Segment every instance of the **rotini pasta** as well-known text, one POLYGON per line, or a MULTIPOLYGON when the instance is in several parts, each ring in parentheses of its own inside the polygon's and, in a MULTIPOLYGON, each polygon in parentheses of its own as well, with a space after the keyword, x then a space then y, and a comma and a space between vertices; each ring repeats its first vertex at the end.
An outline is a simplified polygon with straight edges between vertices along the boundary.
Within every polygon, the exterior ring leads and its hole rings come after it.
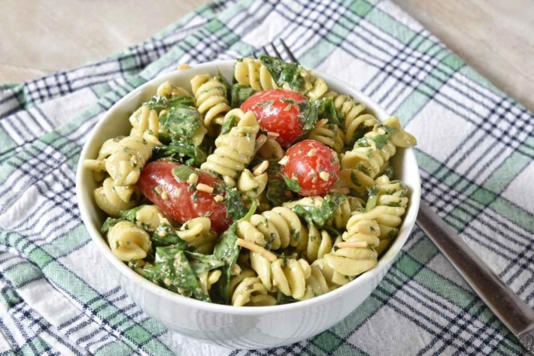
POLYGON ((195 252, 208 254, 212 252, 216 237, 216 236, 211 230, 211 223, 209 219, 205 217, 199 217, 190 220, 184 223, 181 228, 177 231, 177 235, 189 245, 193 248, 195 252))
POLYGON ((258 277, 246 277, 238 284, 233 292, 232 297, 232 305, 237 306, 243 306, 247 305, 254 306, 263 306, 272 305, 276 304, 276 299, 268 293, 266 288, 258 277))
POLYGON ((328 88, 324 80, 313 75, 310 70, 301 69, 301 74, 304 80, 304 93, 312 100, 321 98, 328 90, 328 88))
POLYGON ((108 173, 113 180, 115 185, 122 185, 120 186, 132 185, 136 183, 140 175, 142 169, 144 165, 152 155, 152 149, 154 145, 141 138, 128 136, 121 139, 115 144, 113 152, 105 159, 105 166, 108 173))
POLYGON ((262 247, 275 250, 288 247, 289 245, 296 246, 300 238, 306 236, 305 228, 296 214, 286 207, 276 207, 271 210, 258 214, 254 214, 248 219, 239 221, 237 225, 237 234, 245 240, 250 241, 262 247))
POLYGON ((336 288, 349 282, 350 280, 349 278, 339 273, 333 269, 326 263, 324 258, 320 258, 311 264, 311 272, 310 276, 307 280, 308 286, 313 294, 315 296, 323 294, 331 290, 336 288))
POLYGON ((205 127, 212 131, 215 124, 222 125, 225 114, 231 109, 226 98, 226 90, 224 84, 216 77, 206 74, 195 75, 191 80, 192 90, 195 98, 198 111, 203 115, 203 122, 205 127))
POLYGON ((239 84, 249 86, 255 90, 276 89, 278 86, 272 77, 268 69, 258 60, 250 58, 244 58, 241 60, 236 62, 234 69, 234 77, 239 84))
POLYGON ((378 255, 376 251, 370 248, 340 248, 334 252, 325 256, 324 259, 325 263, 335 271, 342 275, 347 276, 352 278, 375 267, 377 263, 377 257, 378 255))
POLYGON ((276 289, 286 296, 290 296, 297 300, 304 299, 307 294, 306 281, 311 274, 311 267, 305 259, 283 258, 279 258, 272 262, 256 252, 250 252, 251 265, 258 275, 262 283, 268 291, 276 289))
POLYGON ((152 232, 156 230, 161 224, 165 224, 170 225, 169 221, 158 207, 154 205, 144 205, 136 212, 135 217, 136 222, 141 225, 144 229, 152 232))
POLYGON ((313 139, 323 143, 333 149, 338 153, 342 152, 344 145, 343 131, 337 125, 333 124, 326 124, 326 125, 313 128, 308 135, 308 139, 313 139))
POLYGON ((334 99, 334 105, 338 111, 342 116, 344 120, 343 128, 345 144, 351 144, 359 136, 364 134, 368 130, 372 129, 374 125, 378 123, 378 121, 375 116, 367 112, 365 105, 361 103, 357 103, 353 98, 347 95, 339 94, 333 91, 329 91, 325 96, 334 99))
POLYGON ((147 106, 143 105, 138 109, 131 115, 129 120, 132 127, 130 134, 130 136, 142 138, 146 132, 151 135, 157 136, 159 131, 159 119, 157 111, 153 109, 151 109, 147 106))
POLYGON ((130 261, 142 259, 146 257, 147 253, 151 248, 151 241, 147 232, 133 223, 128 221, 120 221, 110 228, 108 234, 108 242, 111 248, 112 253, 118 258, 123 261, 130 261))
POLYGON ((241 173, 238 180, 237 187, 239 191, 243 193, 247 196, 251 198, 258 198, 262 194, 266 187, 268 179, 267 173, 263 173, 258 175, 254 175, 250 170, 244 169, 241 173))
POLYGON ((349 187, 360 194, 364 193, 366 189, 374 185, 374 178, 378 176, 386 166, 389 160, 396 152, 396 146, 393 142, 392 137, 396 137, 394 141, 403 145, 397 147, 409 147, 410 144, 415 143, 415 138, 401 128, 397 118, 394 117, 389 119, 382 124, 375 125, 372 131, 367 132, 364 136, 355 143, 353 149, 345 153, 341 160, 341 168, 340 177, 349 187))
POLYGON ((244 113, 239 109, 233 109, 229 114, 240 118, 238 124, 227 133, 219 136, 215 141, 216 150, 207 158, 206 162, 201 165, 201 169, 207 170, 221 175, 230 186, 235 186, 235 179, 248 163, 249 164, 254 156, 255 150, 255 141, 259 128, 255 115, 251 112, 244 113))
POLYGON ((120 212, 134 207, 137 202, 137 199, 132 199, 135 195, 135 187, 131 186, 114 186, 114 183, 112 179, 108 177, 104 181, 101 187, 95 189, 94 194, 95 201, 98 207, 109 215, 113 217, 119 216, 120 212))
POLYGON ((376 206, 364 215, 376 219, 379 225, 380 237, 380 241, 376 249, 379 254, 383 252, 388 246, 394 237, 398 236, 398 228, 402 222, 402 218, 408 206, 408 189, 399 181, 390 181, 388 177, 384 175, 376 179, 377 199, 376 206))
POLYGON ((156 91, 156 96, 161 97, 165 97, 186 96, 190 96, 190 93, 182 87, 172 86, 169 81, 167 81, 159 85, 156 91))

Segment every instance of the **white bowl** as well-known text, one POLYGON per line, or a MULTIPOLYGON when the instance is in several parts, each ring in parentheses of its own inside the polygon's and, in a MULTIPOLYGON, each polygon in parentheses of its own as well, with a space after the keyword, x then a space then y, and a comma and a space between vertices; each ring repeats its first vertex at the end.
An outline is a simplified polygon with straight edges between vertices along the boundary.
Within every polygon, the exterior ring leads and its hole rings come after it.
MULTIPOLYGON (((236 307, 205 302, 185 297, 162 288, 137 274, 112 254, 100 229, 105 216, 98 210, 93 198, 93 191, 96 187, 91 172, 83 167, 83 160, 90 158, 95 158, 102 143, 107 139, 115 136, 128 134, 130 127, 128 120, 130 114, 146 100, 155 94, 156 88, 162 83, 168 80, 174 85, 190 88, 189 80, 195 75, 201 73, 216 73, 218 68, 226 78, 231 78, 234 61, 217 61, 198 65, 189 69, 165 74, 148 82, 131 92, 116 103, 96 126, 83 148, 77 170, 76 191, 81 215, 95 245, 118 273, 120 282, 127 293, 145 312, 171 329, 194 338, 226 347, 250 349, 272 347, 290 344, 313 336, 335 325, 358 307, 373 291, 391 266, 408 237, 415 223, 420 201, 420 180, 418 166, 412 149, 400 150, 394 158, 395 173, 410 189, 411 194, 409 207, 398 236, 389 249, 380 259, 375 268, 361 275, 351 282, 329 293, 307 300, 285 305, 262 307, 236 307)), ((318 72, 330 88, 339 92, 352 95, 356 100, 364 103, 382 120, 388 117, 384 110, 362 93, 337 80, 330 79, 318 72)))

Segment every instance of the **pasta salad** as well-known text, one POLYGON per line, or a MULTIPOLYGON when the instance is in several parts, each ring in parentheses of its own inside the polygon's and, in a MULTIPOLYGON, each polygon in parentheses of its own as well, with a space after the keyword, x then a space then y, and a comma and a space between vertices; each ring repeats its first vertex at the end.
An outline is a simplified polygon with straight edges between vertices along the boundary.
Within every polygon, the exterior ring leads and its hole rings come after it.
POLYGON ((83 162, 92 171, 98 187, 94 192, 94 201, 107 217, 101 228, 114 255, 143 277, 169 290, 191 298, 236 306, 263 306, 289 303, 318 296, 345 284, 376 266, 379 257, 396 237, 409 203, 409 189, 395 175, 391 160, 398 149, 416 145, 416 139, 404 130, 395 116, 381 122, 365 105, 347 95, 330 90, 324 81, 299 65, 268 56, 245 58, 236 61, 231 84, 219 73, 207 73, 193 76, 187 89, 166 82, 129 117, 130 135, 110 138, 102 145, 97 157, 83 162))

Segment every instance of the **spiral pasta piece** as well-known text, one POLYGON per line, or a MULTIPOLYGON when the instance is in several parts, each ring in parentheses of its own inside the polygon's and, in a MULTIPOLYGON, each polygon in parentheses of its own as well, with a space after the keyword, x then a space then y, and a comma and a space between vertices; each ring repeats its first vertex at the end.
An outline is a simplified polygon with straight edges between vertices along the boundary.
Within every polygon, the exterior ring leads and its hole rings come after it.
POLYGON ((384 175, 379 177, 375 180, 378 193, 377 206, 373 209, 377 215, 382 210, 385 215, 377 216, 377 220, 380 228, 380 242, 376 249, 379 254, 383 252, 389 245, 394 238, 398 235, 399 227, 402 222, 402 218, 408 206, 409 201, 408 194, 408 189, 402 182, 397 180, 392 181, 384 175))
POLYGON ((95 201, 98 207, 112 217, 118 217, 121 211, 134 207, 137 202, 135 194, 135 186, 114 186, 114 183, 112 179, 108 177, 104 181, 102 186, 94 190, 94 195, 95 201))
POLYGON ((156 230, 161 224, 165 224, 170 225, 169 221, 158 207, 154 205, 144 205, 135 213, 135 220, 137 224, 141 225, 144 229, 152 232, 156 230))
POLYGON ((324 258, 320 258, 311 264, 311 271, 310 275, 307 280, 307 286, 310 290, 313 295, 317 296, 325 293, 349 282, 351 282, 349 278, 345 276, 340 274, 333 269, 326 263, 324 258))
POLYGON ((145 105, 143 105, 135 111, 130 117, 129 120, 132 127, 130 134, 130 136, 139 137, 143 137, 145 133, 147 133, 156 137, 157 137, 159 130, 159 117, 157 111, 152 109, 145 105))
POLYGON ((334 241, 329 233, 325 230, 320 230, 313 225, 308 225, 308 228, 302 230, 306 233, 300 237, 299 242, 295 247, 301 256, 306 258, 308 262, 312 262, 320 258, 321 258, 332 250, 333 243, 334 241))
POLYGON ((250 170, 244 169, 239 177, 237 184, 238 190, 246 195, 251 198, 258 198, 262 194, 266 187, 268 181, 268 177, 267 173, 263 173, 258 175, 254 175, 250 170))
POLYGON ((252 87, 255 90, 259 91, 261 90, 274 89, 278 88, 278 86, 272 77, 269 71, 259 60, 250 58, 244 58, 241 60, 236 62, 234 69, 234 77, 238 84, 252 87))
POLYGON ((246 277, 237 285, 232 295, 232 305, 237 306, 259 306, 276 305, 276 299, 268 293, 269 292, 258 277, 246 277))
POLYGON ((239 174, 250 162, 253 158, 255 153, 255 142, 259 127, 255 114, 252 112, 243 113, 240 109, 233 109, 230 114, 240 118, 238 124, 225 134, 219 135, 215 141, 216 149, 201 166, 201 169, 208 170, 221 175, 227 184, 232 186, 235 185, 235 179, 239 174))
POLYGON ((309 277, 311 273, 311 267, 305 259, 285 258, 279 258, 271 262, 261 255, 255 252, 251 252, 250 255, 251 266, 256 272, 262 283, 268 291, 272 291, 276 290, 287 296, 290 296, 298 300, 304 299, 307 295, 306 281, 309 277))
POLYGON ((203 122, 205 127, 212 131, 215 124, 222 125, 224 116, 231 108, 229 105, 226 95, 226 89, 223 83, 218 80, 217 77, 206 74, 195 75, 191 80, 191 84, 196 103, 197 108, 199 112, 203 117, 203 122))
POLYGON ((378 222, 365 213, 355 212, 347 223, 347 231, 340 237, 336 241, 331 253, 324 256, 324 263, 335 272, 350 279, 376 266, 378 255, 374 248, 378 246, 380 242, 379 236, 380 230, 378 222))
POLYGON ((355 143, 353 149, 345 153, 341 160, 341 167, 340 176, 342 181, 349 187, 359 194, 363 194, 366 189, 374 185, 374 178, 378 176, 384 169, 392 156, 396 153, 397 147, 408 147, 416 142, 414 137, 410 134, 403 130, 397 118, 393 117, 380 124, 375 125, 372 131, 367 132, 364 136, 355 143), (394 142, 400 145, 397 146, 394 142))
POLYGON ((314 100, 320 98, 327 93, 328 87, 326 83, 323 79, 319 78, 312 74, 310 70, 306 70, 301 67, 299 72, 304 80, 304 92, 310 99, 314 100))
POLYGON ((151 241, 147 232, 133 223, 128 221, 120 221, 111 227, 108 232, 108 242, 112 252, 116 257, 123 261, 130 261, 142 259, 146 257, 148 252, 151 248, 151 241))
POLYGON ((377 263, 378 254, 373 248, 367 247, 343 247, 334 250, 329 254, 324 257, 324 262, 334 271, 343 276, 345 276, 351 279, 362 273, 367 271, 375 267, 377 263))
MULTIPOLYGON (((237 266, 235 273, 232 273, 232 277, 230 281, 229 287, 231 294, 233 294, 235 290, 235 289, 245 278, 250 277, 257 277, 257 276, 256 272, 249 268, 243 269, 239 268, 239 264, 235 264, 234 266, 237 266)), ((241 252, 239 256, 240 257, 244 254, 241 252)), ((248 259, 248 252, 247 254, 247 261, 248 259)))
POLYGON ((325 96, 334 99, 334 105, 337 110, 342 116, 344 120, 343 128, 344 134, 344 139, 346 144, 351 144, 357 138, 360 133, 362 134, 366 131, 371 129, 378 121, 376 117, 370 113, 368 113, 365 105, 361 103, 357 103, 353 98, 347 95, 343 95, 333 91, 329 91, 325 96))
POLYGON ((139 178, 142 168, 151 156, 152 152, 153 144, 148 142, 143 138, 129 136, 122 138, 118 143, 117 141, 116 149, 110 156, 106 158, 105 166, 108 173, 116 185, 132 185, 136 183, 139 178))
POLYGON ((178 86, 173 86, 169 81, 165 81, 165 82, 159 85, 156 91, 156 96, 162 96, 166 97, 177 96, 191 96, 189 92, 183 88, 178 86))
POLYGON ((365 242, 367 246, 373 248, 377 247, 380 241, 379 239, 380 229, 378 224, 375 219, 370 219, 369 216, 364 213, 355 213, 349 220, 347 223, 347 231, 342 235, 342 239, 346 242, 365 242))
POLYGON ((337 124, 328 124, 323 126, 315 127, 311 130, 308 136, 309 140, 310 139, 316 140, 328 146, 338 153, 342 152, 344 146, 344 142, 343 133, 337 124))
POLYGON ((185 222, 177 232, 176 230, 177 235, 195 250, 195 252, 209 254, 213 249, 217 235, 211 231, 211 222, 209 218, 205 217, 197 217, 185 222))
POLYGON ((275 250, 288 247, 290 244, 296 246, 301 237, 307 236, 305 228, 296 214, 288 208, 284 207, 277 207, 259 214, 253 214, 249 219, 239 221, 237 225, 237 235, 245 240, 250 241, 262 247, 275 250))

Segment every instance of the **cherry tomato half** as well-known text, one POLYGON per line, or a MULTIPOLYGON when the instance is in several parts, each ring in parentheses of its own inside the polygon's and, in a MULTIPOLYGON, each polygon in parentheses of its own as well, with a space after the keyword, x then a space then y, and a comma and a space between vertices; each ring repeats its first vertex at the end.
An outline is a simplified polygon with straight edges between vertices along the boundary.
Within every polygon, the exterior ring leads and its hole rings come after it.
POLYGON ((287 147, 291 143, 301 136, 303 132, 302 124, 299 119, 300 109, 298 104, 307 100, 305 96, 297 92, 283 89, 273 89, 259 92, 251 96, 240 106, 244 112, 249 111, 253 111, 257 118, 261 128, 265 131, 272 132, 278 135, 277 140, 283 147, 287 147))
POLYGON ((286 152, 286 156, 282 159, 281 164, 283 164, 282 173, 286 178, 291 180, 294 186, 290 188, 302 196, 313 196, 317 195, 324 196, 337 181, 340 166, 338 158, 336 154, 332 149, 318 141, 314 140, 303 140, 290 147, 286 152))
MULTIPOLYGON (((143 169, 140 178, 138 182, 138 186, 143 194, 163 211, 168 216, 179 223, 183 223, 188 220, 196 217, 203 216, 210 218, 212 229, 217 232, 221 232, 227 229, 232 222, 227 216, 227 212, 225 204, 214 200, 215 194, 198 190, 190 184, 184 179, 178 179, 173 173, 173 169, 182 165, 178 163, 166 161, 154 161, 147 164, 143 169)), ((198 175, 198 179, 197 183, 202 183, 214 188, 222 182, 219 179, 203 171, 191 167, 187 167, 198 175)))

